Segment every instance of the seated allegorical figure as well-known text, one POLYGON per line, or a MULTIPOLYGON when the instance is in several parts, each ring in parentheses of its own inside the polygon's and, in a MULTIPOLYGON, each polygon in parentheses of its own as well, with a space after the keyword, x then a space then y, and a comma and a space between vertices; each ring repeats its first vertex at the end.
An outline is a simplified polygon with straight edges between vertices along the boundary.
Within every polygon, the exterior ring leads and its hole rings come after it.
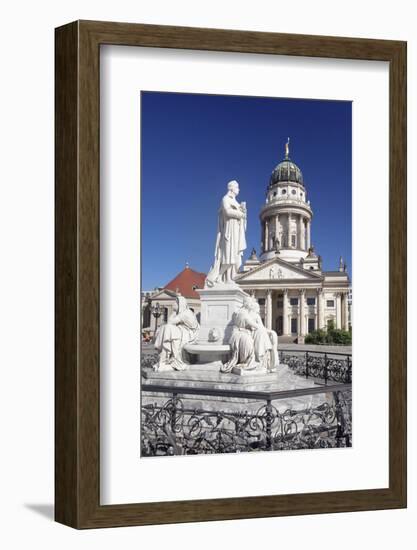
POLYGON ((277 344, 278 340, 275 331, 266 329, 262 322, 259 311, 259 305, 255 299, 251 297, 246 297, 242 308, 234 314, 233 321, 234 326, 230 342, 232 356, 228 363, 224 364, 221 368, 221 372, 230 372, 235 366, 248 370, 254 370, 258 368, 266 368, 268 372, 278 366, 278 355, 277 344))
POLYGON ((186 344, 194 342, 197 338, 199 330, 199 324, 194 313, 188 306, 186 299, 181 296, 176 296, 176 303, 174 307, 174 312, 169 318, 167 323, 161 326, 156 333, 154 343, 155 348, 159 354, 158 361, 153 367, 155 371, 166 370, 185 370, 188 365, 184 358, 183 348, 186 344))

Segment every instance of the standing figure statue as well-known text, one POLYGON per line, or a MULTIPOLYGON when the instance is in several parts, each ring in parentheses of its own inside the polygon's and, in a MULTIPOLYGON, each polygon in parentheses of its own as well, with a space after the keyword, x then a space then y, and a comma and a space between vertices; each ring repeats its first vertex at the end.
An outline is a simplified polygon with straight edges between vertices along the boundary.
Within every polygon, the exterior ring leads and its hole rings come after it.
POLYGON ((260 314, 260 310, 258 302, 253 297, 249 296, 245 298, 242 308, 234 314, 233 321, 234 326, 230 342, 232 356, 228 363, 224 364, 221 368, 221 372, 229 372, 235 367, 240 367, 246 370, 253 370, 259 368, 266 368, 268 372, 273 370, 277 367, 279 362, 278 355, 278 342, 277 335, 274 331, 266 329, 263 324, 260 314))
POLYGON ((274 247, 273 247, 276 253, 279 254, 280 252, 280 241, 278 237, 275 237, 274 243, 274 247))
POLYGON ((184 358, 183 348, 186 344, 194 342, 197 338, 199 330, 199 325, 194 313, 188 306, 186 299, 181 296, 176 296, 176 303, 174 306, 174 312, 169 318, 167 323, 159 327, 155 337, 154 345, 159 354, 158 361, 153 367, 155 371, 172 370, 185 370, 188 366, 184 358))
POLYGON ((215 251, 215 256, 214 263, 207 276, 206 281, 206 286, 211 287, 220 282, 229 284, 234 282, 233 279, 237 274, 242 262, 242 257, 243 253, 246 248, 246 242, 245 233, 247 221, 246 205, 243 201, 240 205, 236 199, 239 192, 239 186, 238 182, 233 180, 228 183, 228 193, 223 197, 218 214, 218 224, 215 251))

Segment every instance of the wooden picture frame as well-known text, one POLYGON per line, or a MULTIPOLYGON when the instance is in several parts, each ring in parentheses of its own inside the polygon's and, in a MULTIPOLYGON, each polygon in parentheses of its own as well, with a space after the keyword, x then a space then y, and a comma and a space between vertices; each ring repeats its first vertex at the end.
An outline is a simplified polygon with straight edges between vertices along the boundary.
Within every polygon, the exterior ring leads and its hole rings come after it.
POLYGON ((55 473, 56 487, 55 521, 77 528, 91 528, 249 518, 399 508, 406 507, 406 42, 268 33, 87 21, 77 21, 56 29, 56 336, 56 398, 55 405, 56 469, 55 473), (99 66, 100 46, 105 44, 314 57, 385 61, 389 62, 390 110, 389 149, 389 202, 390 206, 389 279, 390 315, 389 340, 389 488, 316 493, 114 505, 100 505, 99 490, 100 403, 99 304, 99 201, 99 66))

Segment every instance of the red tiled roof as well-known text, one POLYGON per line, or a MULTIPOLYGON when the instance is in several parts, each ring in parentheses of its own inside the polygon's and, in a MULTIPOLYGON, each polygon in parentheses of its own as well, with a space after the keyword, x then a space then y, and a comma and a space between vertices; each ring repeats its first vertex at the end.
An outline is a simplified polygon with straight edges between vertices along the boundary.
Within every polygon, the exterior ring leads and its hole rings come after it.
POLYGON ((197 272, 187 266, 173 279, 164 286, 164 288, 180 294, 186 298, 200 298, 199 294, 193 289, 196 288, 203 289, 204 285, 206 274, 197 272))

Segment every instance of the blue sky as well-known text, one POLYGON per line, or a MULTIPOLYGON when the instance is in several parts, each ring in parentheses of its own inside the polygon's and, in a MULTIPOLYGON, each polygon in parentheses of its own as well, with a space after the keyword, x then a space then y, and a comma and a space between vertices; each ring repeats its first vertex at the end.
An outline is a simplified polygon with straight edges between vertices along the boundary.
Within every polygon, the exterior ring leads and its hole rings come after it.
POLYGON ((285 142, 290 136, 290 157, 302 170, 308 198, 313 210, 311 237, 316 253, 323 257, 323 270, 338 270, 339 255, 343 256, 351 272, 351 102, 338 101, 148 92, 141 92, 141 140, 142 290, 164 285, 183 269, 187 261, 194 270, 207 273, 213 260, 218 208, 229 180, 236 179, 240 185, 239 201, 246 201, 248 210, 247 249, 244 258, 248 257, 252 248, 260 249, 261 230, 259 216, 272 170, 283 159, 285 142))

